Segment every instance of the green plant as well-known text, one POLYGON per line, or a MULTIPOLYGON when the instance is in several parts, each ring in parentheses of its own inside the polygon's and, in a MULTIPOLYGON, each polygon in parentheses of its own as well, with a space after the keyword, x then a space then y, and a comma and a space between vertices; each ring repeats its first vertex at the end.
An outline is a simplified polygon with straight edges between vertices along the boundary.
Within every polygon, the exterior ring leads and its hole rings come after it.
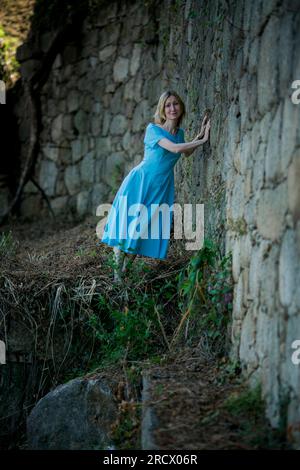
POLYGON ((256 448, 266 448, 270 449, 274 448, 278 449, 287 448, 286 438, 285 434, 286 428, 281 422, 278 429, 271 428, 265 417, 265 411, 266 405, 265 401, 262 397, 262 392, 261 385, 257 383, 256 387, 243 389, 245 390, 235 392, 223 403, 222 407, 229 412, 231 416, 235 418, 240 430, 241 436, 245 436, 250 444, 256 448))
POLYGON ((10 230, 9 232, 5 233, 4 232, 0 234, 0 255, 1 257, 5 257, 13 255, 15 252, 18 242, 13 239, 12 231, 10 230))
POLYGON ((19 64, 15 56, 15 52, 20 43, 19 39, 8 35, 0 25, 0 80, 3 80, 6 84, 6 88, 10 85, 13 75, 17 74, 19 69, 19 64))
POLYGON ((123 402, 119 407, 119 413, 118 417, 116 421, 113 425, 111 431, 110 436, 117 448, 118 449, 140 449, 141 447, 140 436, 141 432, 140 431, 142 408, 142 404, 135 402, 123 402))
POLYGON ((248 389, 244 390, 240 393, 237 393, 229 397, 224 404, 225 409, 235 416, 240 416, 244 414, 250 415, 254 422, 262 415, 264 414, 265 407, 264 403, 262 399, 261 387, 262 386, 258 385, 252 389, 248 389))
POLYGON ((194 337, 198 338, 204 335, 211 347, 218 354, 224 354, 226 343, 224 336, 226 337, 226 329, 231 317, 232 303, 232 289, 233 285, 231 275, 231 252, 222 258, 216 246, 211 240, 205 239, 203 246, 196 255, 192 257, 188 265, 178 276, 178 285, 180 297, 179 306, 184 313, 171 341, 173 342, 178 338, 183 329, 185 323, 186 327, 185 339, 187 339, 187 322, 192 321, 193 325, 190 329, 190 340, 194 337), (216 349, 217 344, 215 340, 218 340, 218 346, 216 349))

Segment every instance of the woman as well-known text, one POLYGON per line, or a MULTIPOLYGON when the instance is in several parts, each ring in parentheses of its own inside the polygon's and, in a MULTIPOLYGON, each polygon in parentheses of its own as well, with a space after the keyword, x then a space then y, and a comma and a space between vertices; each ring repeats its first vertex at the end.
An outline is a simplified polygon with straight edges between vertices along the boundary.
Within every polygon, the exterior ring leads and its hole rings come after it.
POLYGON ((160 96, 154 117, 154 123, 148 123, 144 139, 145 148, 143 160, 129 172, 123 181, 115 197, 109 214, 101 241, 113 247, 116 266, 114 274, 117 282, 121 281, 121 274, 125 273, 135 258, 137 254, 154 258, 162 259, 166 258, 169 244, 170 228, 173 210, 168 210, 167 220, 160 225, 158 205, 167 204, 169 209, 174 203, 174 175, 173 168, 182 153, 188 156, 192 154, 194 150, 205 143, 209 139, 210 120, 207 121, 207 114, 203 119, 200 132, 191 142, 185 143, 183 130, 180 125, 185 113, 185 105, 177 93, 173 91, 166 91, 160 96), (150 229, 156 222, 156 237, 150 229))

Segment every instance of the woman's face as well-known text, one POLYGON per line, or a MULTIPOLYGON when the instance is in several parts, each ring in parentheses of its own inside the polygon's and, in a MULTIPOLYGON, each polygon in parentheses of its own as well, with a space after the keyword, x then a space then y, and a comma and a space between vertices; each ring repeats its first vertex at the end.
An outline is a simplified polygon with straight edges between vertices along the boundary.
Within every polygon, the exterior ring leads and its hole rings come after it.
POLYGON ((176 120, 180 117, 181 111, 181 109, 180 104, 175 96, 171 95, 172 96, 168 97, 165 103, 165 107, 164 112, 165 110, 166 119, 172 120, 176 120))

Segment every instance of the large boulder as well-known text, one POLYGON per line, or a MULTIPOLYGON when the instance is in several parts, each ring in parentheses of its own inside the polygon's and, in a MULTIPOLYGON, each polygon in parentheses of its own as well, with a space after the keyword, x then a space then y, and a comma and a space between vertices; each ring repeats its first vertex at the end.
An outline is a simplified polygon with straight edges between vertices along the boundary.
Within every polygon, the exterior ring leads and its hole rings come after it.
POLYGON ((52 449, 102 450, 110 447, 112 443, 108 436, 111 425, 116 418, 117 408, 110 387, 100 379, 77 378, 61 385, 43 397, 32 410, 27 420, 27 429, 28 447, 35 450, 52 449))

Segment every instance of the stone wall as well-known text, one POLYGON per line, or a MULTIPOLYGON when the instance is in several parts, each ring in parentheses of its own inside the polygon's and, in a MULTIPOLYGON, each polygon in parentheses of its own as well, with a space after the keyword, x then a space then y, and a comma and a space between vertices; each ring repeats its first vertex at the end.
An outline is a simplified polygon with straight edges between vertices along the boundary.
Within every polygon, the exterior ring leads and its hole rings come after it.
MULTIPOLYGON (((231 2, 190 0, 164 2, 111 2, 107 7, 103 6, 93 25, 89 19, 85 20, 79 43, 67 44, 57 57, 41 96, 43 129, 40 136, 41 149, 37 170, 37 179, 49 197, 56 213, 66 210, 81 215, 95 212, 97 204, 111 202, 120 181, 142 157, 144 128, 152 118, 159 95, 166 88, 175 88, 187 105, 187 116, 182 125, 186 131, 186 141, 194 137, 199 128, 204 111, 208 106, 212 113, 211 141, 188 158, 182 157, 175 168, 177 202, 205 203, 205 233, 217 239, 223 252, 232 251, 234 287, 232 334, 232 357, 240 360, 245 373, 253 384, 260 381, 267 401, 267 414, 273 426, 278 426, 285 410, 288 414, 289 436, 300 442, 300 380, 299 367, 291 361, 293 340, 300 339, 300 223, 299 219, 300 195, 299 191, 300 163, 300 105, 292 104, 292 81, 300 78, 300 22, 299 1, 257 0, 250 2, 243 0, 231 2)), ((22 209, 24 213, 36 214, 38 200, 40 210, 46 210, 43 202, 32 185, 28 185, 22 209)), ((21 104, 19 112, 21 138, 26 139, 25 114, 21 104)), ((22 64, 24 80, 31 72, 33 65, 29 56, 22 64)))
MULTIPOLYGON (((62 45, 61 51, 57 55, 41 94, 41 132, 39 136, 40 152, 36 169, 36 179, 45 192, 56 215, 67 211, 76 216, 95 214, 97 206, 104 202, 111 202, 120 183, 132 167, 141 161, 143 152, 143 135, 146 123, 152 118, 152 112, 161 88, 163 58, 162 49, 158 47, 155 18, 146 7, 140 8, 140 2, 106 2, 102 6, 96 18, 86 18, 76 40, 62 45)), ((22 214, 30 216, 48 210, 37 188, 30 181, 25 188, 25 196, 21 209, 22 214)), ((32 44, 26 43, 18 52, 24 82, 31 78, 39 66, 38 61, 32 59, 32 44)), ((21 133, 20 137, 25 144, 28 135, 27 106, 21 103, 18 112, 21 133)), ((49 48, 54 34, 46 33, 39 38, 38 45, 45 53, 49 48)), ((22 147, 26 154, 27 145, 22 147)))

